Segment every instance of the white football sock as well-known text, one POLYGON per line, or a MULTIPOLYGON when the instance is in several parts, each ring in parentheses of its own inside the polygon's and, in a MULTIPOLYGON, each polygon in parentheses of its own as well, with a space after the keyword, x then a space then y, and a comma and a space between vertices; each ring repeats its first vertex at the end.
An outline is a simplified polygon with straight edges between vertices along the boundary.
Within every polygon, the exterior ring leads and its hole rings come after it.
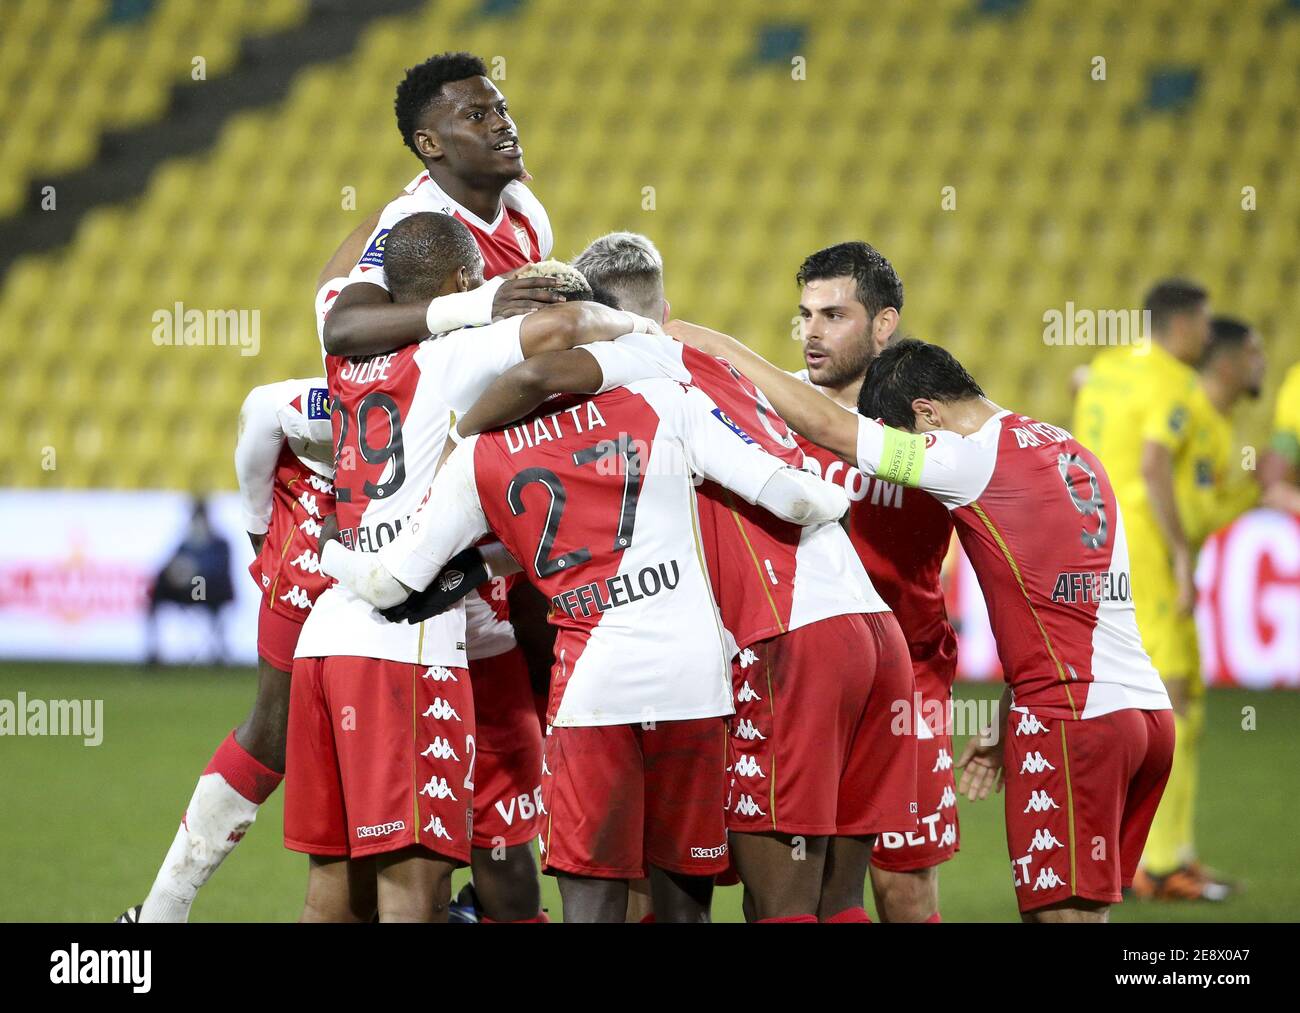
POLYGON ((218 772, 201 776, 188 806, 185 819, 180 827, 141 911, 139 922, 186 923, 195 896, 255 820, 259 807, 235 791, 218 772))

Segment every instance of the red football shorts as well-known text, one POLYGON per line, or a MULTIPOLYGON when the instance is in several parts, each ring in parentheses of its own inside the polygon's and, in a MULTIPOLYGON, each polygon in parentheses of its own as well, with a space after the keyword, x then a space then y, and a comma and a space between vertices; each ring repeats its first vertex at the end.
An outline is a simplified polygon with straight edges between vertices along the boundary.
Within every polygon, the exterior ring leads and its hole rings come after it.
POLYGON ((490 658, 469 660, 469 675, 473 690, 477 739, 477 766, 475 776, 473 847, 516 846, 537 837, 541 829, 541 809, 542 729, 538 719, 527 667, 520 649, 514 648, 490 658))
POLYGON ((1122 888, 1130 886, 1170 770, 1174 741, 1173 711, 1125 709, 1085 720, 1044 719, 1030 712, 1013 711, 1007 716, 1005 762, 1007 839, 1019 910, 1025 912, 1074 897, 1109 903, 1120 902, 1122 888))
POLYGON ((346 656, 297 659, 293 667, 286 762, 284 831, 286 848, 314 855, 360 857, 420 845, 443 856, 467 863, 470 851, 475 743, 473 700, 467 670, 346 656))
POLYGON ((724 817, 726 728, 724 717, 702 719, 659 722, 649 729, 637 724, 586 727, 552 727, 546 736, 542 782, 545 824, 542 836, 543 870, 614 879, 646 878, 649 866, 691 876, 710 876, 728 867, 728 850, 724 817))
POLYGON ((277 670, 288 673, 293 671, 295 650, 305 618, 295 618, 271 610, 263 604, 259 609, 258 621, 257 650, 259 657, 277 670))
POLYGON ((914 682, 906 642, 892 612, 835 616, 754 644, 742 651, 733 665, 736 714, 731 723, 728 828, 735 832, 860 836, 890 831, 901 833, 917 830, 917 751, 915 727, 895 728, 896 701, 911 706, 914 682))
POLYGON ((872 855, 872 864, 879 869, 894 872, 909 872, 936 866, 950 860, 959 849, 960 837, 952 752, 950 699, 956 657, 938 662, 946 669, 936 674, 934 667, 924 667, 913 660, 915 683, 920 702, 917 742, 918 829, 907 833, 885 832, 877 837, 872 855))

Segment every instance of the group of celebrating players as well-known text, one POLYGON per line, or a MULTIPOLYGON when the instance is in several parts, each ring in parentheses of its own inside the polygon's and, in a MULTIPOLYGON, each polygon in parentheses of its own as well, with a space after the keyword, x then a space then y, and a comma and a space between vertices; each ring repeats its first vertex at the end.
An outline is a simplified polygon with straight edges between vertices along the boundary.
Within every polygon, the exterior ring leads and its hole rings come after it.
POLYGON ((788 375, 730 336, 670 318, 661 257, 648 238, 623 231, 596 239, 569 265, 551 260, 551 223, 529 189, 515 126, 481 59, 448 52, 409 70, 397 91, 397 127, 425 168, 402 193, 345 239, 319 279, 316 306, 326 377, 258 386, 244 402, 235 459, 261 594, 258 698, 206 767, 148 898, 124 920, 185 921, 198 890, 255 820, 259 805, 285 780, 285 846, 310 856, 304 921, 544 921, 535 855, 558 880, 566 921, 708 921, 714 882, 741 881, 751 922, 864 922, 867 881, 883 921, 939 921, 938 867, 959 849, 954 765, 971 799, 1003 787, 1015 896, 1026 920, 1100 920, 1132 880, 1175 753, 1171 700, 1138 635, 1126 526, 1105 468, 1069 431, 999 408, 946 350, 898 335, 904 286, 885 256, 860 241, 813 252, 798 271, 805 371, 788 375), (939 576, 955 528, 982 586, 1007 683, 998 722, 954 764, 949 716, 957 653, 939 576), (450 873, 469 864, 473 885, 452 904, 450 873))

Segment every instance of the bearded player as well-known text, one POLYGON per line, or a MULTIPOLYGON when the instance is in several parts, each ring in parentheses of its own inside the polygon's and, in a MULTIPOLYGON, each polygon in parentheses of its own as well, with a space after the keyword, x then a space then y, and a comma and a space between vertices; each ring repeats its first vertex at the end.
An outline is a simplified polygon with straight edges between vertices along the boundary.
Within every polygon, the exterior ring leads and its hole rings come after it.
MULTIPOLYGON (((845 487, 851 502, 848 523, 850 538, 875 586, 898 618, 908 644, 918 697, 907 707, 917 718, 919 830, 878 836, 871 859, 871 880, 879 917, 886 922, 939 922, 938 866, 950 859, 960 847, 949 721, 952 685, 956 675, 956 636, 946 612, 940 574, 954 528, 948 510, 932 497, 863 472, 800 436, 800 443, 815 471, 845 487)), ((855 411, 867 366, 896 334, 903 302, 903 283, 889 261, 866 242, 844 242, 808 255, 796 276, 801 288, 799 319, 806 369, 798 374, 841 406, 855 411)))
POLYGON ((727 335, 679 323, 671 328, 679 338, 729 359, 752 379, 796 430, 870 474, 925 491, 946 505, 984 593, 1007 684, 1001 707, 1007 718, 1003 734, 967 743, 962 791, 979 798, 1005 783, 1007 835, 1017 902, 1025 921, 1103 921, 1133 877, 1172 763, 1174 732, 1169 697, 1137 634, 1124 520, 1104 469, 1095 456, 1065 431, 997 407, 948 351, 913 339, 894 343, 873 360, 864 380, 857 414, 846 410, 727 335))

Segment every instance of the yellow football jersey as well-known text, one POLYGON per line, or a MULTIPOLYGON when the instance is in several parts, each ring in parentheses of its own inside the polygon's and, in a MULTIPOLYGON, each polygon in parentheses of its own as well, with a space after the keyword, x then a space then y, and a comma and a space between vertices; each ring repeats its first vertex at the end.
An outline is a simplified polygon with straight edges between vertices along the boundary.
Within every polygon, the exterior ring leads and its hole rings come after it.
POLYGON ((1291 366, 1279 391, 1275 412, 1273 445, 1274 449, 1286 457, 1293 465, 1300 466, 1300 362, 1291 366))
POLYGON ((1141 472, 1142 446, 1148 440, 1161 443, 1171 450, 1176 476, 1189 458, 1188 428, 1193 399, 1200 386, 1197 372, 1154 343, 1146 347, 1107 348, 1095 357, 1076 401, 1073 430, 1075 437, 1097 455, 1107 472, 1125 518, 1131 552, 1146 539, 1160 537, 1141 472))
POLYGON ((1187 452, 1176 461, 1174 477, 1175 496, 1184 530, 1192 547, 1197 548, 1211 535, 1254 505, 1259 495, 1259 486, 1244 467, 1231 421, 1215 408, 1199 383, 1188 403, 1187 452))

